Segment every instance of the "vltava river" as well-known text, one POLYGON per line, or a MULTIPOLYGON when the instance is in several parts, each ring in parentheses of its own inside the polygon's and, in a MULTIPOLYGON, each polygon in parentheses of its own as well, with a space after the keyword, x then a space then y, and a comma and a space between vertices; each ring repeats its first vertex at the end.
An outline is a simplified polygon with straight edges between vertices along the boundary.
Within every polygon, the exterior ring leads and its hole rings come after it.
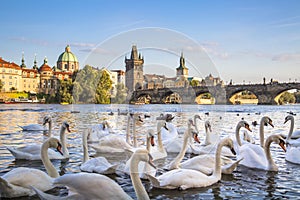
MULTIPOLYGON (((68 134, 68 146, 70 154, 70 159, 66 161, 54 161, 55 166, 61 175, 67 173, 75 173, 80 172, 79 167, 82 161, 82 157, 81 134, 86 131, 89 126, 97 124, 104 120, 109 121, 112 125, 114 130, 119 132, 125 134, 127 117, 122 115, 117 115, 117 110, 135 112, 141 113, 142 118, 145 114, 150 115, 150 118, 145 118, 143 123, 137 127, 137 132, 142 139, 147 129, 152 128, 156 131, 156 118, 161 113, 172 113, 175 117, 173 122, 180 131, 186 128, 187 120, 197 114, 201 116, 203 120, 198 122, 200 129, 200 139, 204 141, 204 120, 210 120, 214 132, 219 134, 221 138, 229 136, 234 138, 235 127, 239 120, 243 118, 250 123, 254 121, 260 122, 261 117, 267 115, 273 120, 274 128, 269 126, 265 128, 266 137, 271 134, 288 133, 290 123, 283 124, 285 118, 290 111, 296 113, 295 120, 295 129, 299 128, 300 124, 300 105, 276 106, 238 105, 227 106, 215 105, 113 105, 75 105, 19 104, 7 105, 1 104, 0 109, 0 176, 14 168, 22 166, 35 168, 45 170, 43 164, 38 161, 27 161, 15 160, 14 158, 6 148, 7 146, 20 147, 32 143, 42 143, 46 136, 41 132, 22 132, 18 125, 24 125, 37 123, 41 123, 44 116, 49 114, 52 118, 53 124, 53 136, 58 136, 61 123, 64 121, 68 121, 71 127, 71 133, 68 134), (115 115, 108 115, 112 111, 115 115)), ((285 159, 285 154, 279 146, 273 144, 271 148, 272 155, 279 168, 279 172, 270 172, 248 169, 239 165, 232 175, 223 175, 221 181, 214 185, 206 188, 194 189, 189 189, 185 191, 153 189, 148 181, 143 181, 146 188, 151 199, 231 199, 235 198, 252 199, 295 199, 300 197, 300 165, 288 163, 285 159)), ((136 199, 130 177, 119 172, 118 175, 109 176, 114 180, 131 196, 136 199)), ((125 163, 128 158, 123 156, 101 155, 106 157, 111 163, 125 163)), ((171 161, 177 154, 169 154, 167 158, 156 163, 157 166, 162 167, 171 161)), ((63 196, 67 193, 67 189, 54 189, 50 193, 63 196)), ((259 144, 258 129, 260 128, 251 126, 256 143, 259 144)), ((38 199, 36 196, 17 199, 38 199)), ((193 155, 186 154, 185 160, 193 155)), ((91 149, 90 154, 94 153, 91 149)))

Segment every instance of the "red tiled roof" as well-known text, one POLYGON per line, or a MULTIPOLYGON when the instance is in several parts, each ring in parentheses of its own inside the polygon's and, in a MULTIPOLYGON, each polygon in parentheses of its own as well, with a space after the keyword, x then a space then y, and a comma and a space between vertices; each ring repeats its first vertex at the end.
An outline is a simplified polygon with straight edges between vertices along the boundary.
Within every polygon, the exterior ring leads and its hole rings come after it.
POLYGON ((52 68, 48 65, 47 64, 43 64, 40 68, 39 70, 42 71, 52 71, 52 68))

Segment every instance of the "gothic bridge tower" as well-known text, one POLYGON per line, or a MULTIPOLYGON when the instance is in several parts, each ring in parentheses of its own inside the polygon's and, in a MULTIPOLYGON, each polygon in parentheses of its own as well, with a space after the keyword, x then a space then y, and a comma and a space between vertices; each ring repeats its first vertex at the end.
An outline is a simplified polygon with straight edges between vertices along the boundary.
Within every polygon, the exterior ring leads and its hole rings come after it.
POLYGON ((144 58, 139 54, 138 53, 136 45, 134 45, 132 46, 131 55, 129 59, 128 60, 126 56, 125 59, 126 66, 125 77, 125 84, 128 90, 128 94, 130 94, 134 91, 136 90, 143 89, 144 77, 143 70, 144 58))

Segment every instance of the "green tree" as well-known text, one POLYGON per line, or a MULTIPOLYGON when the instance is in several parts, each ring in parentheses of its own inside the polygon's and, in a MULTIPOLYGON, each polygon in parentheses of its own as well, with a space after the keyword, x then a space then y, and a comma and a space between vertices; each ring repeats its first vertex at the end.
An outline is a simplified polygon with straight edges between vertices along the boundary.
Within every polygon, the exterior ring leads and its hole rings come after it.
POLYGON ((86 65, 83 69, 77 72, 75 82, 74 80, 73 93, 74 100, 75 102, 88 103, 94 103, 95 101, 95 95, 98 82, 101 76, 101 72, 98 70, 92 67, 93 66, 86 65))
POLYGON ((118 104, 122 104, 126 102, 127 92, 128 91, 124 84, 122 83, 120 83, 116 85, 116 95, 114 99, 113 98, 113 102, 118 104))
POLYGON ((200 82, 197 80, 191 80, 190 82, 190 86, 194 87, 199 86, 200 86, 200 82))
POLYGON ((291 93, 287 92, 284 92, 279 98, 278 103, 281 105, 289 103, 295 103, 296 101, 295 95, 291 93))
POLYGON ((59 88, 57 93, 56 98, 58 101, 58 102, 62 102, 73 103, 72 100, 72 96, 73 84, 71 79, 67 79, 69 80, 61 80, 59 83, 59 88))
POLYGON ((104 70, 102 70, 101 76, 97 85, 95 96, 95 103, 100 104, 108 104, 110 103, 110 99, 111 95, 110 93, 112 86, 112 81, 110 78, 109 73, 104 70))

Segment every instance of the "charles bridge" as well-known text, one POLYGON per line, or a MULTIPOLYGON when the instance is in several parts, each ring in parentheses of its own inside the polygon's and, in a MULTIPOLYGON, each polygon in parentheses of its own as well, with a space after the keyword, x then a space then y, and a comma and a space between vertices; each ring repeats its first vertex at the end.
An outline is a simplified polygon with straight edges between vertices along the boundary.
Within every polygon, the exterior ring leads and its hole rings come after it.
POLYGON ((281 93, 292 89, 296 89, 300 90, 300 83, 296 82, 284 83, 273 82, 275 83, 261 84, 249 84, 227 85, 207 86, 203 86, 175 88, 159 88, 153 89, 137 90, 132 93, 131 100, 132 103, 137 103, 140 99, 144 97, 148 99, 150 104, 162 104, 166 103, 166 99, 172 94, 176 94, 181 97, 179 101, 170 102, 173 103, 194 104, 196 97, 202 94, 206 93, 210 93, 215 99, 215 104, 232 104, 229 100, 232 96, 240 92, 245 91, 249 91, 253 93, 258 99, 258 104, 271 105, 276 105, 279 97, 281 93))

